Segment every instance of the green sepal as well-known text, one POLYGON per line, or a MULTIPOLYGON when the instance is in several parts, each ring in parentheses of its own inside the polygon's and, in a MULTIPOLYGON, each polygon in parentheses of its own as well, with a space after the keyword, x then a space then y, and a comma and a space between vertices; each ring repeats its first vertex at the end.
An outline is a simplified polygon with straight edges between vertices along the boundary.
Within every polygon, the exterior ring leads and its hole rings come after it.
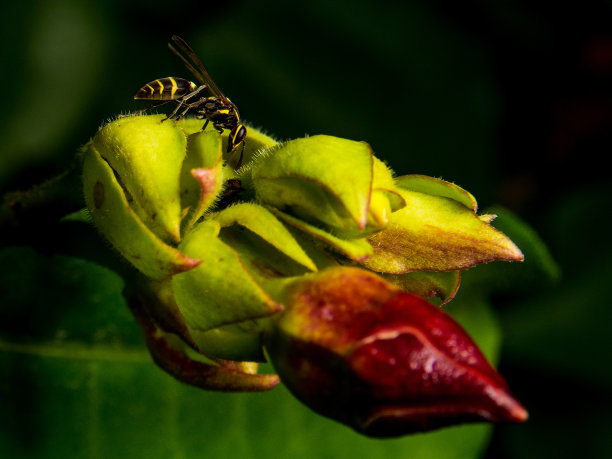
POLYGON ((380 273, 382 277, 407 292, 412 293, 426 299, 438 299, 441 306, 453 299, 459 288, 461 280, 461 271, 438 272, 426 271, 419 271, 403 274, 392 274, 380 273))
POLYGON ((264 362, 266 361, 263 351, 262 344, 261 332, 250 332, 242 328, 240 323, 235 325, 228 325, 206 331, 200 331, 187 326, 187 328, 193 342, 202 353, 211 357, 235 361, 264 362))
POLYGON ((151 115, 120 118, 103 126, 93 138, 93 145, 99 153, 108 163, 120 179, 121 184, 133 199, 141 207, 148 218, 142 218, 146 223, 148 219, 164 231, 170 238, 176 241, 180 240, 181 205, 180 200, 180 181, 181 167, 186 151, 186 141, 184 133, 171 122, 161 122, 163 115, 151 115))
POLYGON ((96 150, 94 144, 90 142, 84 153, 83 178, 83 187, 86 203, 94 223, 101 232, 122 255, 134 265, 137 269, 150 278, 159 280, 171 275, 194 268, 201 261, 189 257, 172 247, 166 244, 153 233, 140 219, 131 207, 122 188, 118 182, 112 169, 106 161, 102 159, 96 150))
POLYGON ((398 189, 396 180, 393 176, 393 173, 386 164, 375 156, 373 156, 373 191, 379 191, 384 193, 389 201, 389 205, 392 212, 394 212, 406 206, 406 204, 398 189))
POLYGON ((269 208, 275 215, 286 223, 317 240, 322 242, 335 252, 338 252, 353 261, 362 261, 371 256, 374 252, 372 247, 366 238, 345 239, 337 237, 326 231, 274 208, 269 208))
POLYGON ((190 230, 194 224, 214 202, 223 186, 222 147, 221 136, 215 131, 204 132, 200 131, 188 136, 187 141, 187 154, 182 166, 181 177, 181 206, 187 214, 183 223, 183 234, 190 230))
POLYGON ((356 234, 353 232, 336 231, 335 234, 342 237, 350 238, 368 235, 385 228, 388 223, 392 213, 404 207, 406 204, 399 191, 395 183, 393 176, 393 172, 379 159, 373 156, 373 176, 372 191, 369 205, 366 229, 362 234, 356 234))
POLYGON ((311 271, 316 271, 317 267, 304 251, 284 225, 267 209, 259 205, 251 203, 240 203, 227 208, 212 217, 215 220, 223 227, 227 227, 233 225, 240 225, 251 231, 272 246, 293 260, 311 271))
POLYGON ((184 239, 179 246, 179 250, 193 257, 200 257, 204 261, 197 268, 174 276, 172 280, 173 289, 177 304, 187 325, 197 330, 206 331, 220 326, 271 315, 281 310, 282 306, 274 301, 263 289, 245 266, 239 253, 218 238, 221 227, 218 221, 203 221, 196 226, 184 239))
MULTIPOLYGON (((177 121, 174 122, 175 126, 182 130, 186 136, 188 136, 202 131, 202 129, 205 123, 205 120, 200 120, 196 118, 190 117, 184 117, 177 121)), ((211 131, 215 129, 211 125, 206 132, 211 131)))
POLYGON ((523 261, 523 255, 516 245, 501 232, 490 226, 491 216, 477 216, 472 209, 454 199, 405 190, 400 191, 407 205, 402 209, 392 214, 389 224, 385 229, 371 236, 369 240, 374 249, 374 255, 363 262, 365 266, 374 271, 398 274, 416 271, 448 271, 465 269, 478 264, 495 260, 514 261, 523 261))
POLYGON ((263 353, 261 338, 261 332, 254 321, 248 321, 207 331, 196 330, 186 323, 178 307, 173 290, 171 278, 167 278, 159 282, 147 280, 138 293, 150 317, 167 332, 173 333, 199 353, 211 358, 240 361, 261 362, 265 361, 263 353))
POLYGON ((257 198, 265 204, 288 211, 301 218, 311 221, 318 221, 338 231, 361 233, 366 226, 372 189, 373 169, 373 155, 369 144, 328 136, 318 135, 290 141, 282 145, 254 163, 251 174, 257 198))
POLYGON ((416 175, 406 175, 395 178, 395 182, 398 187, 405 190, 414 191, 434 196, 445 197, 459 202, 475 212, 477 212, 478 208, 477 201, 471 193, 452 183, 436 178, 423 175, 416 175))
POLYGON ((338 266, 340 263, 336 254, 330 251, 329 245, 324 242, 301 230, 288 224, 287 228, 288 228, 294 238, 315 264, 318 270, 321 270, 330 267, 338 266))
POLYGON ((257 374, 258 364, 254 362, 229 361, 222 359, 213 359, 209 361, 191 350, 175 335, 157 329, 149 336, 145 336, 148 348, 156 364, 164 370, 183 382, 207 390, 212 390, 228 392, 249 392, 270 390, 280 382, 278 376, 273 374, 257 374))
MULTIPOLYGON (((189 345, 182 337, 166 327, 167 324, 157 322, 157 318, 150 314, 151 298, 148 293, 140 291, 132 291, 127 295, 130 308, 142 331, 152 357, 156 364, 182 382, 207 390, 236 391, 254 391, 269 390, 280 382, 276 375, 257 375, 258 363, 249 361, 229 361, 200 353, 194 345, 193 339, 189 336, 189 345)), ((235 341, 231 344, 237 345, 235 341)))

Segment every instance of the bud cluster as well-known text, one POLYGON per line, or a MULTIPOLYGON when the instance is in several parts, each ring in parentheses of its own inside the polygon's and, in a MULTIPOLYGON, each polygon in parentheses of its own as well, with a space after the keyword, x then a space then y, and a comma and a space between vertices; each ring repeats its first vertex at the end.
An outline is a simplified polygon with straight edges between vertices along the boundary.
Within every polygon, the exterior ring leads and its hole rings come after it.
POLYGON ((227 137, 212 130, 202 132, 196 119, 161 123, 162 115, 124 117, 103 126, 84 148, 83 185, 88 209, 95 225, 115 248, 140 274, 138 282, 129 301, 156 362, 180 380, 211 390, 268 390, 279 382, 278 376, 257 374, 257 362, 265 361, 264 348, 286 386, 313 409, 369 435, 388 436, 435 428, 463 421, 522 421, 527 413, 510 395, 501 377, 492 369, 470 338, 452 319, 426 299, 448 302, 457 292, 460 271, 491 260, 522 261, 522 252, 504 235, 490 225, 494 216, 477 214, 476 202, 470 193, 444 180, 416 175, 396 177, 366 143, 326 136, 313 136, 280 143, 250 127, 241 169, 224 166, 227 137))

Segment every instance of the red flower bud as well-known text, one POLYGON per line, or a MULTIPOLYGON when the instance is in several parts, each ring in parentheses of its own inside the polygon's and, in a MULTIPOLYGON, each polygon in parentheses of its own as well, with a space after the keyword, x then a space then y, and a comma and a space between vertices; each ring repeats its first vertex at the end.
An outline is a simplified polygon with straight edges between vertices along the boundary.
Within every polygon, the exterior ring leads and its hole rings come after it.
POLYGON ((474 421, 525 421, 528 413, 511 395, 504 380, 489 364, 474 342, 452 318, 438 308, 414 295, 400 291, 374 274, 351 268, 337 268, 325 271, 313 279, 301 283, 292 291, 290 306, 281 315, 269 339, 268 347, 271 358, 281 379, 296 396, 315 411, 348 425, 369 436, 387 437, 434 429, 453 424, 474 421))

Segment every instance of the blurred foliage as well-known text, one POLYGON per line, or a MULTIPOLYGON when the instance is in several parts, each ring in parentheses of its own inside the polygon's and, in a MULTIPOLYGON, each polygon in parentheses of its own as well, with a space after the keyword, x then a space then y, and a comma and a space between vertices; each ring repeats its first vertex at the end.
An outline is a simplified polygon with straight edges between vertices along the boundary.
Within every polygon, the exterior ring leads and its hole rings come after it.
MULTIPOLYGON (((0 291, 5 292, 0 308, 0 396, 3 408, 0 414, 0 457, 14 458, 91 457, 154 458, 225 457, 229 452, 239 458, 282 457, 300 458, 317 457, 352 458, 363 454, 367 457, 386 457, 398 453, 413 458, 429 458, 431 453, 440 458, 462 459, 480 454, 491 432, 490 425, 461 426, 436 433, 385 441, 367 439, 306 409, 282 387, 263 394, 221 394, 192 388, 174 380, 154 365, 142 343, 143 339, 121 295, 123 284, 118 276, 100 265, 65 255, 40 255, 30 248, 14 247, 0 251, 0 291), (36 289, 29 284, 37 281, 36 289)), ((472 322, 472 334, 476 339, 491 335, 490 319, 472 322)))
MULTIPOLYGON (((612 315, 605 291, 610 274, 609 207, 611 192, 608 170, 600 164, 612 145, 612 9, 609 1, 593 0, 568 5, 512 0, 497 2, 447 0, 395 2, 176 1, 24 0, 2 3, 0 52, 4 109, 0 115, 0 192, 24 189, 62 171, 103 120, 144 106, 130 99, 141 85, 160 76, 190 76, 165 44, 172 33, 182 35, 201 56, 215 80, 239 107, 243 118, 283 139, 321 133, 367 141, 399 173, 421 173, 450 179, 473 193, 484 207, 499 202, 533 225, 549 246, 562 271, 561 281, 497 294, 496 305, 503 335, 501 371, 532 414, 528 424, 496 428, 488 458, 606 457, 612 455, 609 412, 612 407, 609 356, 612 315)), ((116 349, 97 349, 96 363, 65 362, 66 348, 37 366, 37 352, 2 353, 12 370, 0 383, 2 410, 0 452, 15 458, 17 445, 33 457, 52 448, 69 424, 81 429, 56 448, 58 457, 82 447, 106 444, 100 432, 131 437, 133 451, 177 451, 170 442, 190 442, 217 458, 230 443, 239 453, 270 435, 270 443, 258 445, 253 458, 281 445, 285 454, 294 458, 300 449, 334 438, 328 457, 342 457, 343 446, 357 438, 324 420, 316 420, 280 390, 262 396, 206 394, 177 384, 150 364, 120 295, 120 281, 95 264, 86 268, 60 254, 92 250, 81 239, 52 233, 59 228, 34 227, 28 234, 44 261, 31 252, 5 254, 0 305, 20 305, 14 316, 2 318, 2 337, 17 346, 33 336, 62 341, 63 331, 76 337, 84 319, 94 329, 105 320, 106 308, 113 308, 112 326, 97 337, 111 343, 114 336, 132 336, 128 356, 117 357, 116 349), (258 410, 282 399, 275 426, 258 421, 258 410), (218 445, 207 444, 207 429, 235 429, 243 435, 224 433, 218 445), (56 423, 38 427, 27 414, 41 408, 56 423), (126 427, 130 421, 111 416, 119 406, 141 423, 139 432, 126 427), (100 276, 115 283, 113 291, 88 290, 100 276), (312 421, 317 426, 309 439, 299 438, 291 433, 312 421), (233 418, 225 425, 207 414, 229 411, 233 418), (31 329, 33 313, 48 321, 46 329, 31 329), (46 269, 49 264, 72 274, 71 282, 46 269), (19 275, 48 285, 18 285, 19 275), (167 419, 190 412, 184 425, 167 419), (99 430, 84 428, 88 421, 107 424, 99 430), (149 397, 159 400, 155 406, 139 403, 149 397), (22 387, 17 395, 7 389, 22 387)), ((379 453, 393 454, 396 443, 379 443, 379 453)), ((118 263, 88 252, 85 256, 105 265, 118 263)))

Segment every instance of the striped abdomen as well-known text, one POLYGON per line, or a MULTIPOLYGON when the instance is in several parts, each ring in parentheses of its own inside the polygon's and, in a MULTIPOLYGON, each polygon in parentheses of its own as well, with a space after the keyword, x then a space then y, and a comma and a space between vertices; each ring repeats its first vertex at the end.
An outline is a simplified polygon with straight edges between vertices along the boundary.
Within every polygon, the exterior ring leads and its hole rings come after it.
POLYGON ((140 89, 134 97, 134 99, 163 100, 174 100, 193 92, 197 87, 193 82, 180 78, 169 77, 165 78, 161 78, 148 83, 140 89))

